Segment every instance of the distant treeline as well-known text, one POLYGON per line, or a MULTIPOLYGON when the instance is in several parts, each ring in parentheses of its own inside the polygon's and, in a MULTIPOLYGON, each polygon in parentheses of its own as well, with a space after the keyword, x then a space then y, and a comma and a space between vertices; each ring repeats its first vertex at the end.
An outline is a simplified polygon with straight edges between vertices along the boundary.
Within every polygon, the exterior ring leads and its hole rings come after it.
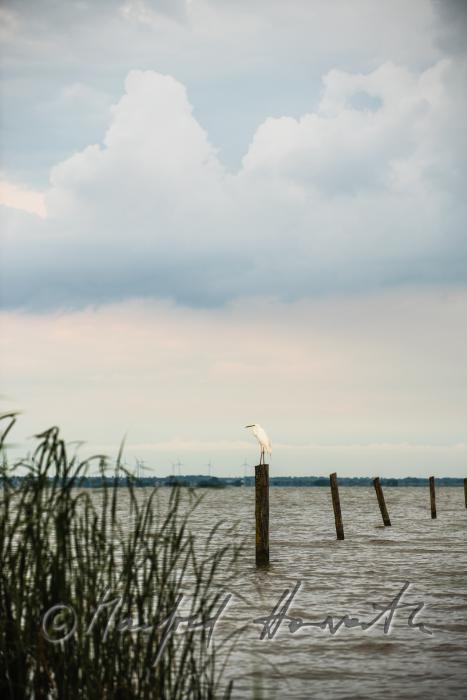
MULTIPOLYGON (((254 476, 241 478, 229 477, 218 477, 199 475, 178 475, 180 476, 156 477, 131 477, 131 483, 137 487, 171 486, 176 485, 198 488, 217 488, 222 489, 228 487, 254 486, 255 481, 254 476)), ((272 476, 270 480, 270 486, 291 487, 329 487, 329 477, 307 476, 272 476)), ((107 485, 116 484, 120 486, 127 486, 129 477, 93 476, 83 476, 75 481, 76 487, 87 488, 97 488, 107 485)), ((407 477, 401 478, 384 478, 380 479, 382 486, 393 487, 427 487, 428 478, 407 477)), ((365 487, 372 486, 373 479, 369 477, 338 477, 339 485, 365 487)), ((463 486, 463 477, 436 477, 437 486, 445 486, 458 487, 463 486)), ((26 477, 16 476, 12 479, 19 484, 26 477)))
MULTIPOLYGON (((278 486, 329 486, 329 477, 303 476, 305 477, 272 477, 270 480, 271 485, 278 486)), ((426 487, 429 478, 403 477, 405 478, 387 478, 381 477, 380 481, 383 486, 405 487, 420 486, 426 487)), ((346 486, 363 486, 365 487, 373 485, 373 477, 342 477, 338 476, 339 485, 346 486)), ((440 486, 463 486, 463 478, 443 477, 436 477, 436 483, 440 486)), ((250 482, 254 483, 253 477, 250 482)))

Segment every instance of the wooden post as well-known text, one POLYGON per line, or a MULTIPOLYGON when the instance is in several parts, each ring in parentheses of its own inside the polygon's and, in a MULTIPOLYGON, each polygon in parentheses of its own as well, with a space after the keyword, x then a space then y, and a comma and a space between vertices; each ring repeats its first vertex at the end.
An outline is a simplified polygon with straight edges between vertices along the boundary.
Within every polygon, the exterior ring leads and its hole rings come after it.
POLYGON ((436 511, 435 488, 435 479, 432 475, 429 478, 430 495, 431 517, 432 519, 436 519, 437 515, 436 511))
POLYGON ((381 513, 383 520, 384 526, 391 526, 391 523, 387 509, 382 488, 379 477, 373 478, 373 483, 376 493, 381 513))
POLYGON ((269 464, 261 464, 255 466, 255 506, 256 528, 256 566, 265 566, 269 564, 269 464))
POLYGON ((464 490, 465 506, 467 509, 467 478, 464 478, 464 490))
POLYGON ((336 531, 337 539, 342 540, 344 539, 344 531, 340 503, 337 479, 336 473, 332 473, 330 476, 330 482, 333 506, 335 519, 336 531))

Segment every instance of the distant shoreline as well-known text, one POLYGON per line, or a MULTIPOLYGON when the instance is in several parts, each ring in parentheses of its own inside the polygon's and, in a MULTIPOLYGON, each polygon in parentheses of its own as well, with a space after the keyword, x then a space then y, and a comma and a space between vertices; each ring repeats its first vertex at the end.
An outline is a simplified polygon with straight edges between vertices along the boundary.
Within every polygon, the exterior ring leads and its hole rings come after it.
MULTIPOLYGON (((228 487, 253 487, 255 482, 254 476, 242 477, 211 477, 203 475, 179 475, 181 476, 153 477, 134 477, 131 481, 135 487, 151 487, 179 485, 185 487, 221 489, 228 487)), ((329 478, 318 476, 272 476, 269 481, 271 487, 329 487, 329 478)), ((121 477, 116 481, 114 477, 88 476, 76 480, 76 486, 82 488, 98 488, 106 485, 110 486, 115 484, 122 487, 127 485, 127 478, 121 477)), ((380 477, 381 486, 390 487, 427 487, 429 478, 408 477, 400 478, 380 477)), ((338 477, 339 486, 362 487, 369 487, 373 485, 373 477, 338 477)), ((436 485, 442 487, 464 487, 464 477, 436 477, 436 485)), ((19 483, 25 478, 31 477, 15 476, 12 481, 19 483)))

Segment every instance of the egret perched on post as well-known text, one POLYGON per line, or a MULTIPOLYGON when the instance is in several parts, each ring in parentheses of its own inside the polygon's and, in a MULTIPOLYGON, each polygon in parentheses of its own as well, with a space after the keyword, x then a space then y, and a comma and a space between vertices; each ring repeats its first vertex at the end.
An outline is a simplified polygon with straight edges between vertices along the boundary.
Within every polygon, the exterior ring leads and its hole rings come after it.
POLYGON ((260 464, 265 464, 265 451, 267 451, 269 455, 272 455, 272 448, 271 443, 264 429, 258 424, 251 424, 244 427, 247 428, 252 428, 251 432, 254 434, 257 439, 261 448, 260 460, 260 464))

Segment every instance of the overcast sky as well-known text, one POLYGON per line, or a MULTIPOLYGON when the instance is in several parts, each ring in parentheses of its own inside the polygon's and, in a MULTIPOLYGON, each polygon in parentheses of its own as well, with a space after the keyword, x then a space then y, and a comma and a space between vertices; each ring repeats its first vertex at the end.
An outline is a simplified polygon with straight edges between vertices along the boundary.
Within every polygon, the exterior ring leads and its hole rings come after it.
POLYGON ((243 474, 242 461, 256 462, 258 449, 242 426, 259 421, 270 433, 273 444, 272 474, 380 474, 386 476, 467 475, 467 4, 462 0, 290 0, 102 0, 97 3, 17 0, 3 3, 0 12, 2 50, 0 203, 3 232, 1 250, 1 408, 23 410, 15 438, 24 450, 31 434, 58 423, 68 440, 86 439, 85 454, 102 449, 113 455, 126 432, 128 462, 139 456, 165 475, 179 458, 186 473, 204 472, 210 459, 218 475, 243 474))

